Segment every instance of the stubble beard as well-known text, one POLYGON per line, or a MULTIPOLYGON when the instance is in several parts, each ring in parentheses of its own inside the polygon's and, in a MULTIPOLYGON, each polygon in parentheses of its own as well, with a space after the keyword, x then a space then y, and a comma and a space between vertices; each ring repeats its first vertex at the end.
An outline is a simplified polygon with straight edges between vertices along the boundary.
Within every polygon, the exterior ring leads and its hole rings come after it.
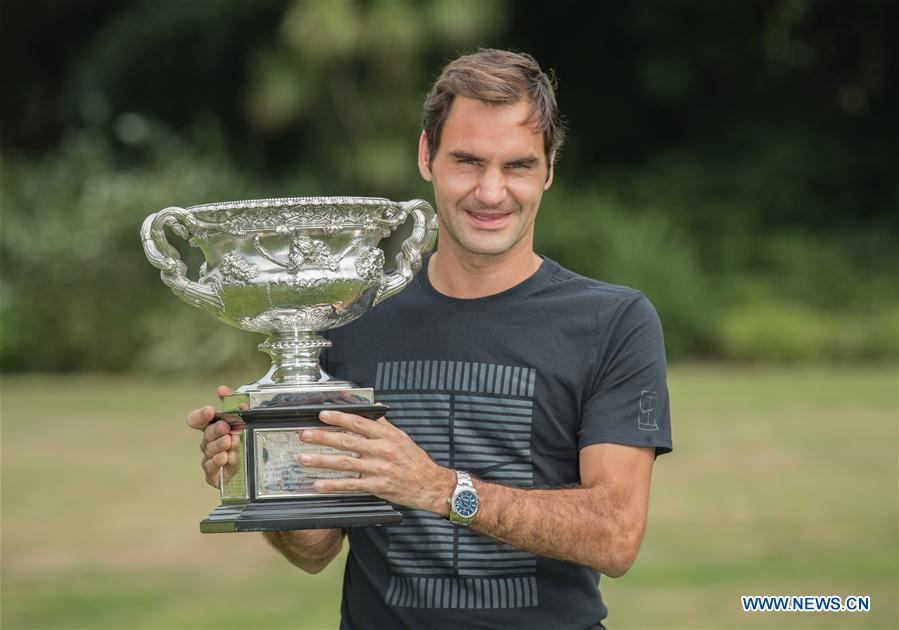
MULTIPOLYGON (((476 229, 466 230, 463 222, 467 221, 466 209, 458 206, 456 210, 459 220, 456 224, 451 221, 441 220, 441 233, 445 232, 449 238, 443 241, 451 240, 460 253, 477 256, 498 257, 505 255, 512 250, 526 237, 529 230, 525 229, 511 233, 499 231, 492 236, 478 238, 476 229)), ((511 215, 516 222, 520 220, 521 208, 511 210, 511 215)))

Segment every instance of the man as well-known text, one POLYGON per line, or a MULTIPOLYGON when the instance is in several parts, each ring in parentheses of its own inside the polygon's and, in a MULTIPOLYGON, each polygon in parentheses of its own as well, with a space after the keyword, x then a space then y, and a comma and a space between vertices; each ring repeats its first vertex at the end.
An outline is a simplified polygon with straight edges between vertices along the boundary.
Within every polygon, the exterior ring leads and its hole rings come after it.
MULTIPOLYGON (((664 349, 660 323, 650 303, 637 291, 584 278, 533 252, 535 218, 543 193, 552 184, 554 161, 562 136, 553 84, 529 55, 482 49, 448 64, 426 99, 417 163, 422 177, 433 184, 439 223, 439 246, 407 289, 351 324, 331 332, 334 345, 325 359, 328 372, 374 389, 379 400, 391 406, 388 416, 376 422, 337 412, 322 413, 322 421, 349 432, 304 431, 301 439, 358 453, 361 457, 301 456, 301 464, 360 472, 359 478, 316 481, 317 491, 365 490, 395 504, 405 515, 401 526, 267 533, 266 538, 293 564, 315 574, 339 553, 345 534, 351 543, 343 585, 342 627, 495 627, 499 628, 600 627, 607 613, 598 589, 599 573, 617 578, 628 570, 637 554, 646 521, 651 471, 655 455, 671 450, 664 349)), ((217 486, 218 469, 228 462, 231 437, 224 422, 209 425, 214 409, 210 406, 191 413, 188 424, 203 431, 204 468, 208 482, 217 486)))

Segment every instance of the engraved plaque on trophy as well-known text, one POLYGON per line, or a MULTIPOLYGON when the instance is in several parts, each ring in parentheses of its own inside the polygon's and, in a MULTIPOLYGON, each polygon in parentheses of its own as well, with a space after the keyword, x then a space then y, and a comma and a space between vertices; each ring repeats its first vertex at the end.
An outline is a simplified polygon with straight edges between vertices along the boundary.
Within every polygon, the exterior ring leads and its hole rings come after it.
POLYGON ((259 348, 271 356, 272 366, 266 375, 223 399, 223 409, 216 418, 228 420, 239 439, 236 461, 222 469, 220 487, 222 504, 200 523, 204 533, 384 525, 401 521, 401 515, 384 501, 365 493, 316 493, 311 486, 316 479, 345 477, 353 474, 303 466, 297 462, 300 452, 347 453, 300 441, 298 432, 307 427, 338 430, 317 420, 322 409, 335 409, 374 419, 382 416, 388 408, 374 403, 374 391, 330 376, 319 365, 319 353, 332 344, 319 333, 352 322, 378 303, 402 290, 420 268, 422 255, 432 249, 438 225, 432 207, 424 201, 394 202, 386 199, 350 197, 299 197, 206 204, 187 208, 169 207, 146 218, 140 233, 149 262, 161 270, 162 280, 178 297, 235 327, 268 335, 259 348), (205 258, 198 281, 190 280, 178 252, 166 239, 165 226, 203 252, 205 258), (377 243, 410 218, 414 221, 412 233, 403 243, 393 272, 384 273, 384 255, 377 243))

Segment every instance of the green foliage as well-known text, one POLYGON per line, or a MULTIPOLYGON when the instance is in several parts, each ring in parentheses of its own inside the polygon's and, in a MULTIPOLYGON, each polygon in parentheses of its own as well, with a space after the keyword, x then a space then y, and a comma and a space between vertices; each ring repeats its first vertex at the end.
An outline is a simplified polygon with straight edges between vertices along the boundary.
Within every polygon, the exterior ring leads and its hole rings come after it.
MULTIPOLYGON (((897 289, 896 40, 884 25, 895 24, 897 4, 882 0, 847 5, 839 0, 722 4, 714 0, 596 4, 596 20, 572 20, 569 12, 520 2, 189 2, 73 3, 36 0, 4 5, 0 59, 10 60, 0 78, 25 106, 0 103, 3 124, 0 253, 0 368, 7 370, 217 370, 223 366, 266 363, 249 334, 231 330, 174 298, 145 260, 136 237, 142 218, 164 206, 283 195, 361 194, 403 199, 432 194, 417 175, 415 149, 422 97, 438 69, 458 53, 489 45, 526 50, 559 73, 559 103, 570 128, 554 186, 544 199, 537 230, 537 249, 584 275, 639 288, 654 302, 664 324, 670 357, 713 356, 744 360, 895 359, 897 289)), ((200 263, 198 251, 176 244, 193 271, 200 263)))
POLYGON ((896 330, 899 313, 894 307, 872 312, 833 312, 794 303, 770 301, 731 306, 722 315, 715 330, 717 354, 739 360, 779 362, 818 361, 823 359, 864 360, 897 360, 897 341, 896 330))
MULTIPOLYGON (((209 318, 176 299, 162 284, 157 271, 147 263, 140 244, 139 230, 143 217, 170 205, 248 197, 268 189, 264 186, 255 187, 231 169, 220 153, 195 149, 158 127, 144 122, 139 168, 119 168, 113 148, 100 133, 76 132, 67 138, 60 152, 36 162, 7 160, 0 199, 4 212, 2 242, 2 331, 0 361, 4 369, 120 370, 142 365, 160 369, 184 368, 183 361, 213 368, 236 359, 238 346, 247 344, 246 336, 229 336, 224 325, 198 321, 209 318)), ((185 251, 185 257, 195 270, 199 263, 197 252, 185 251)))
MULTIPOLYGON (((143 217, 168 205, 287 194, 318 194, 318 182, 309 178, 273 181, 241 174, 223 156, 216 132, 208 130, 187 141, 166 131, 162 125, 135 116, 120 123, 131 145, 113 144, 97 131, 73 132, 58 153, 38 161, 8 160, 0 200, 3 206, 0 365, 6 370, 134 370, 211 372, 244 364, 262 370, 267 359, 253 349, 259 338, 231 329, 174 298, 145 259, 137 237, 143 217)), ((794 231, 774 234, 730 255, 720 268, 702 264, 702 246, 677 220, 676 198, 639 206, 608 184, 586 191, 558 185, 546 195, 538 221, 537 250, 584 275, 641 289, 655 305, 664 324, 669 358, 706 355, 753 361, 896 359, 895 302, 890 235, 858 231, 837 238, 794 231)), ((199 254, 169 234, 193 271, 201 262, 199 254)), ((649 175, 646 188, 657 185, 657 175, 649 175)), ((638 188, 642 180, 634 174, 632 184, 638 188)))
POLYGON ((301 161, 324 186, 325 193, 343 194, 348 187, 381 191, 381 196, 399 196, 417 176, 414 141, 418 134, 422 96, 429 79, 421 60, 430 50, 471 46, 501 25, 500 3, 296 2, 288 6, 274 39, 252 53, 246 96, 247 125, 265 138, 279 137, 281 165, 301 161), (283 147, 288 138, 298 142, 292 147, 283 147), (309 146, 314 147, 314 156, 308 153, 309 146))

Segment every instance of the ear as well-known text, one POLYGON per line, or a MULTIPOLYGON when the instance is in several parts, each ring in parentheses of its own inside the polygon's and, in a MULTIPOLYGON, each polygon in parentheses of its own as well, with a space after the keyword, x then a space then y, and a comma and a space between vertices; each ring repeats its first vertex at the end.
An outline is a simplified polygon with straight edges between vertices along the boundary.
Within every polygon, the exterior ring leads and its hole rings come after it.
POLYGON ((554 174, 554 170, 555 152, 549 157, 548 171, 547 178, 544 185, 544 191, 548 190, 553 182, 554 174))
POLYGON ((430 153, 428 147, 427 139, 423 130, 419 138, 418 156, 418 165, 419 171, 423 179, 428 182, 432 181, 432 176, 429 164, 430 162, 430 153))

